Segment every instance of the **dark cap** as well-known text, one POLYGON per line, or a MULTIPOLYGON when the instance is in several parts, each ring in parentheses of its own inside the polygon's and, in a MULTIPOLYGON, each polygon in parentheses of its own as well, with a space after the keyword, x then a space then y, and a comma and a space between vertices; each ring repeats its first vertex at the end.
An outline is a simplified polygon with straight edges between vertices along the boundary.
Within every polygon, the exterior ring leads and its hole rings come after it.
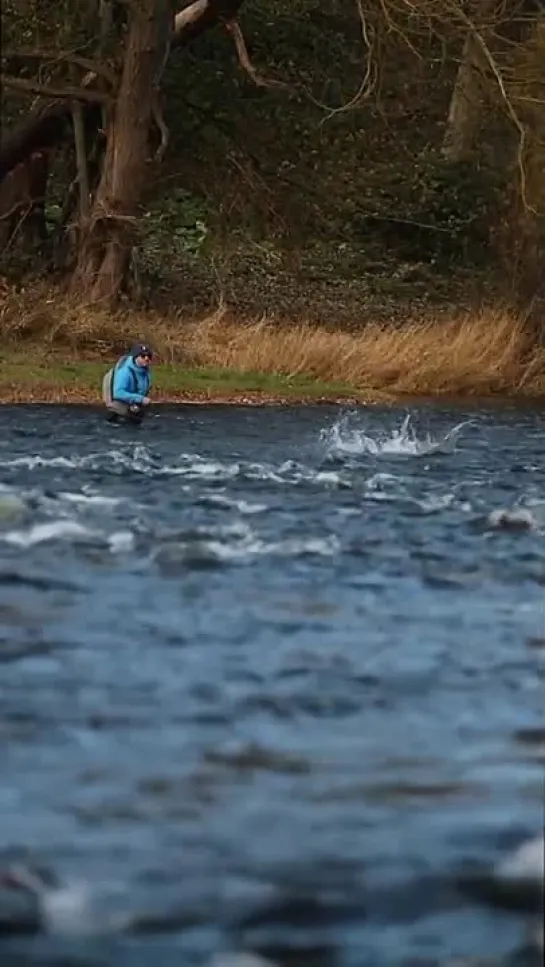
POLYGON ((140 344, 135 344, 132 348, 130 352, 131 357, 134 359, 139 356, 147 356, 152 357, 153 353, 149 345, 142 343, 140 344))

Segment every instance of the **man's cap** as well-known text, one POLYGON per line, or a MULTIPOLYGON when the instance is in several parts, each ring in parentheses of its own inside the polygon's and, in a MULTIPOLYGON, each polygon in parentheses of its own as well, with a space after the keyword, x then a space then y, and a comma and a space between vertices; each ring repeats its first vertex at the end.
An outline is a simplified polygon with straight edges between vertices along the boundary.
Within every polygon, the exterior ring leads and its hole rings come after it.
POLYGON ((149 345, 142 343, 136 344, 132 347, 130 354, 133 359, 139 356, 148 356, 151 358, 153 355, 152 349, 149 345))

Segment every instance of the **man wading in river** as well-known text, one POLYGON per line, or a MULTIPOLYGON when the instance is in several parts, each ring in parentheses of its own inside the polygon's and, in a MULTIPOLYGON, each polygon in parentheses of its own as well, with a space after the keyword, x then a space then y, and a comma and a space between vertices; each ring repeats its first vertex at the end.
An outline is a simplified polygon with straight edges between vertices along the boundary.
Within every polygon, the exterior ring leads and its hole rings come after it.
POLYGON ((112 369, 108 371, 104 377, 102 387, 102 396, 109 414, 108 420, 115 423, 124 422, 140 424, 150 403, 149 394, 151 383, 150 367, 153 356, 151 349, 146 344, 138 344, 133 347, 128 355, 121 358, 112 369))

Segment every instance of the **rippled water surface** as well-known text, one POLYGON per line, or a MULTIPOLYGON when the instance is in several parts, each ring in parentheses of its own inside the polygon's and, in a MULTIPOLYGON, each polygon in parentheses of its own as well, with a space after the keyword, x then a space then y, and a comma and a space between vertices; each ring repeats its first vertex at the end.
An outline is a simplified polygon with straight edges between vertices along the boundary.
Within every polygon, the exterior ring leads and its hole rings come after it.
POLYGON ((322 967, 396 967, 403 964, 446 964, 455 957, 487 955, 500 964, 523 943, 525 919, 464 894, 457 877, 466 864, 491 864, 511 845, 538 831, 543 822, 545 619, 545 415, 542 411, 414 409, 408 423, 402 411, 362 409, 350 414, 323 407, 263 409, 192 407, 158 410, 140 430, 109 427, 95 411, 73 408, 1 408, 0 421, 0 863, 18 859, 45 867, 93 896, 82 918, 95 935, 0 936, 1 964, 85 964, 126 967, 204 965, 219 950, 262 950, 279 964, 322 967), (120 933, 113 928, 119 913, 133 925, 120 933), (495 511, 515 511, 507 521, 495 511))

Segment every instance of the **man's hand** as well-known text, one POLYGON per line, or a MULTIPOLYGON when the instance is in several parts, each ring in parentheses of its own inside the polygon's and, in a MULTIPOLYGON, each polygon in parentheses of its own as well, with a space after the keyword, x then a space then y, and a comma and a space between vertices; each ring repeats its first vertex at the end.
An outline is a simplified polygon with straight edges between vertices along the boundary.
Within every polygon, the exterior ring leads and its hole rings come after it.
POLYGON ((150 403, 150 398, 146 397, 143 397, 142 401, 142 405, 144 406, 148 406, 150 403))

